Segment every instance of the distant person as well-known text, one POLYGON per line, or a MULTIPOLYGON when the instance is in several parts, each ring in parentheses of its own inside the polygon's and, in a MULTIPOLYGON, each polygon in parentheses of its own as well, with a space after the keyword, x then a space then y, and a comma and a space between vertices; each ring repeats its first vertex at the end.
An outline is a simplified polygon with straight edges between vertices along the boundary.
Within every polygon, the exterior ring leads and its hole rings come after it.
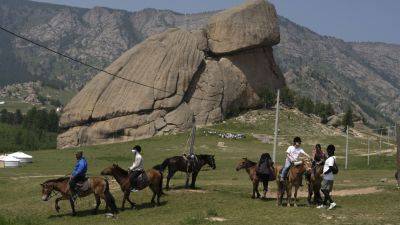
POLYGON ((84 156, 82 151, 77 151, 79 152, 76 152, 75 156, 77 160, 75 167, 70 177, 69 185, 72 198, 75 201, 79 195, 79 191, 77 187, 77 183, 80 182, 84 182, 86 177, 86 173, 88 168, 88 164, 84 156))
POLYGON ((300 147, 302 142, 300 137, 295 137, 293 141, 293 145, 288 148, 286 152, 286 159, 285 164, 283 170, 282 168, 281 176, 280 180, 283 181, 285 180, 286 176, 291 165, 293 163, 297 161, 300 155, 301 154, 302 154, 310 158, 310 156, 301 148, 300 147))
POLYGON ((335 147, 334 145, 330 145, 327 147, 327 151, 328 157, 325 162, 323 170, 323 180, 321 186, 321 190, 324 195, 324 200, 322 205, 317 206, 317 208, 324 208, 325 206, 329 206, 328 208, 329 210, 333 209, 336 205, 336 204, 332 199, 330 195, 331 191, 332 192, 334 180, 334 173, 338 173, 337 168, 336 161, 335 163, 336 158, 334 155, 335 151, 335 147))
POLYGON ((129 168, 130 174, 131 191, 134 192, 138 191, 137 188, 137 180, 140 175, 144 172, 143 159, 141 155, 141 147, 138 145, 136 145, 132 150, 133 155, 134 153, 134 161, 131 167, 129 168))
POLYGON ((275 178, 274 174, 273 163, 269 153, 263 153, 260 158, 259 161, 257 169, 257 176, 259 179, 263 184, 264 189, 264 193, 263 197, 265 198, 268 191, 268 181, 274 180, 275 178))

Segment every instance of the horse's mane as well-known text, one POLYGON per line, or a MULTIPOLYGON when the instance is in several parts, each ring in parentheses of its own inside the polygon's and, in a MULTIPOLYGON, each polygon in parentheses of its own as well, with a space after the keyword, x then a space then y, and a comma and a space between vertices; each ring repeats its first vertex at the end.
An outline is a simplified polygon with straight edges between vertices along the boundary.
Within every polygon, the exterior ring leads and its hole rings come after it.
POLYGON ((59 177, 61 178, 51 179, 50 179, 44 182, 44 184, 46 183, 55 182, 53 183, 58 183, 63 182, 70 179, 69 177, 59 177))
POLYGON ((117 165, 114 165, 114 168, 118 170, 118 172, 119 172, 123 175, 127 176, 128 175, 128 171, 124 170, 124 169, 117 165))

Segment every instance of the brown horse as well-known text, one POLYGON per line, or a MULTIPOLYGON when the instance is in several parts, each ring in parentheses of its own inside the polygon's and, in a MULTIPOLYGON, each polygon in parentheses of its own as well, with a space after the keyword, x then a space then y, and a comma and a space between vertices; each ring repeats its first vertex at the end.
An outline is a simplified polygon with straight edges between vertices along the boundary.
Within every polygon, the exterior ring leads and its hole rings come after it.
MULTIPOLYGON (((251 180, 253 185, 253 190, 252 197, 254 200, 257 196, 258 199, 261 196, 258 189, 260 180, 260 178, 257 174, 257 170, 258 164, 254 162, 247 159, 248 158, 243 158, 241 159, 236 167, 236 171, 238 171, 242 169, 245 169, 249 176, 250 180, 251 180)), ((268 181, 264 181, 263 183, 264 189, 263 198, 266 198, 266 196, 268 185, 268 181)), ((271 166, 271 173, 273 167, 271 166)), ((268 164, 271 165, 273 164, 271 163, 268 164)))
POLYGON ((285 182, 280 181, 280 175, 279 170, 280 172, 281 168, 277 166, 275 169, 276 174, 279 174, 276 180, 277 182, 277 206, 282 205, 282 201, 284 193, 286 190, 287 196, 287 206, 290 207, 292 202, 292 191, 293 187, 295 188, 294 197, 294 206, 297 207, 297 193, 301 183, 304 172, 311 172, 312 167, 311 166, 311 161, 309 158, 305 157, 300 157, 301 164, 296 166, 291 166, 288 173, 288 177, 285 182))
POLYGON ((181 156, 176 156, 169 158, 165 159, 163 163, 161 165, 159 170, 164 171, 167 166, 168 168, 168 172, 166 188, 168 191, 169 187, 169 184, 170 180, 177 171, 185 172, 187 176, 186 177, 185 189, 189 187, 189 175, 192 174, 192 178, 191 185, 190 187, 194 189, 197 176, 203 166, 207 164, 213 169, 216 169, 216 167, 214 155, 207 155, 204 154, 200 155, 196 155, 197 160, 194 166, 189 166, 188 168, 187 160, 185 157, 181 156))
MULTIPOLYGON (((122 204, 121 210, 125 210, 125 202, 127 201, 131 204, 131 208, 135 208, 135 203, 130 200, 131 186, 129 172, 114 164, 109 167, 104 169, 101 173, 101 175, 108 175, 113 176, 120 186, 121 189, 124 194, 122 204)), ((154 204, 156 195, 157 197, 157 205, 160 205, 160 198, 162 194, 162 190, 163 176, 161 172, 155 169, 150 169, 145 172, 149 181, 137 187, 138 190, 142 190, 147 187, 148 187, 152 190, 153 194, 151 201, 152 204, 154 204)))
MULTIPOLYGON (((80 198, 88 196, 91 194, 94 194, 96 202, 96 206, 92 213, 96 214, 97 213, 101 200, 99 199, 104 199, 106 203, 106 209, 110 208, 112 213, 116 213, 118 212, 117 208, 115 204, 115 200, 111 193, 110 193, 108 181, 103 178, 99 177, 92 177, 88 179, 88 187, 85 191, 81 191, 79 194, 80 198)), ((52 197, 58 193, 60 193, 62 197, 58 197, 55 201, 55 208, 58 213, 60 209, 58 203, 62 200, 69 200, 71 207, 72 211, 72 215, 75 216, 76 214, 75 208, 74 201, 71 196, 69 185, 70 177, 63 177, 61 178, 48 180, 41 184, 42 188, 42 201, 48 201, 52 197)))
POLYGON ((320 163, 314 166, 316 167, 312 170, 314 170, 311 174, 307 179, 308 194, 308 198, 307 198, 309 206, 310 205, 315 204, 319 204, 318 205, 322 203, 322 199, 320 190, 321 188, 321 183, 323 179, 323 170, 324 164, 320 163), (314 196, 313 201, 311 201, 311 200, 314 196))

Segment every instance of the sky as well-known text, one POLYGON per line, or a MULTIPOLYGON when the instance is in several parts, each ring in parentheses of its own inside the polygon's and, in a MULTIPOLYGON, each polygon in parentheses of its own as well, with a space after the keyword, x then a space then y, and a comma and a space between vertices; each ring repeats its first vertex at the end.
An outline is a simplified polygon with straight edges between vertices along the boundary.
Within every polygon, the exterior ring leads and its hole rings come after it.
MULTIPOLYGON (((276 6, 278 14, 287 18, 320 34, 340 38, 346 41, 364 41, 383 42, 400 44, 400 0, 268 0, 276 6)), ((145 8, 169 9, 175 11, 183 13, 192 13, 223 9, 231 7, 242 3, 245 0, 35 0, 45 2, 89 8, 97 6, 122 9, 130 11, 136 11, 145 8)))

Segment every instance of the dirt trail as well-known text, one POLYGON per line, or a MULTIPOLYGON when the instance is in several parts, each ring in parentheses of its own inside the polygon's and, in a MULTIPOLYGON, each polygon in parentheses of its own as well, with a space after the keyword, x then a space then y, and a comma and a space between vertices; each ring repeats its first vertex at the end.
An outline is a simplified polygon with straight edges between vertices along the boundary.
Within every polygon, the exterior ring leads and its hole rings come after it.
MULTIPOLYGON (((377 193, 382 192, 383 190, 376 187, 368 187, 364 188, 352 189, 334 190, 332 191, 332 195, 335 196, 346 196, 363 195, 377 193)), ((308 193, 304 191, 299 191, 298 194, 299 197, 307 197, 308 195, 308 193)), ((270 192, 269 195, 270 196, 272 195, 274 197, 276 196, 276 192, 270 192)), ((286 195, 283 196, 286 197, 286 195)))

